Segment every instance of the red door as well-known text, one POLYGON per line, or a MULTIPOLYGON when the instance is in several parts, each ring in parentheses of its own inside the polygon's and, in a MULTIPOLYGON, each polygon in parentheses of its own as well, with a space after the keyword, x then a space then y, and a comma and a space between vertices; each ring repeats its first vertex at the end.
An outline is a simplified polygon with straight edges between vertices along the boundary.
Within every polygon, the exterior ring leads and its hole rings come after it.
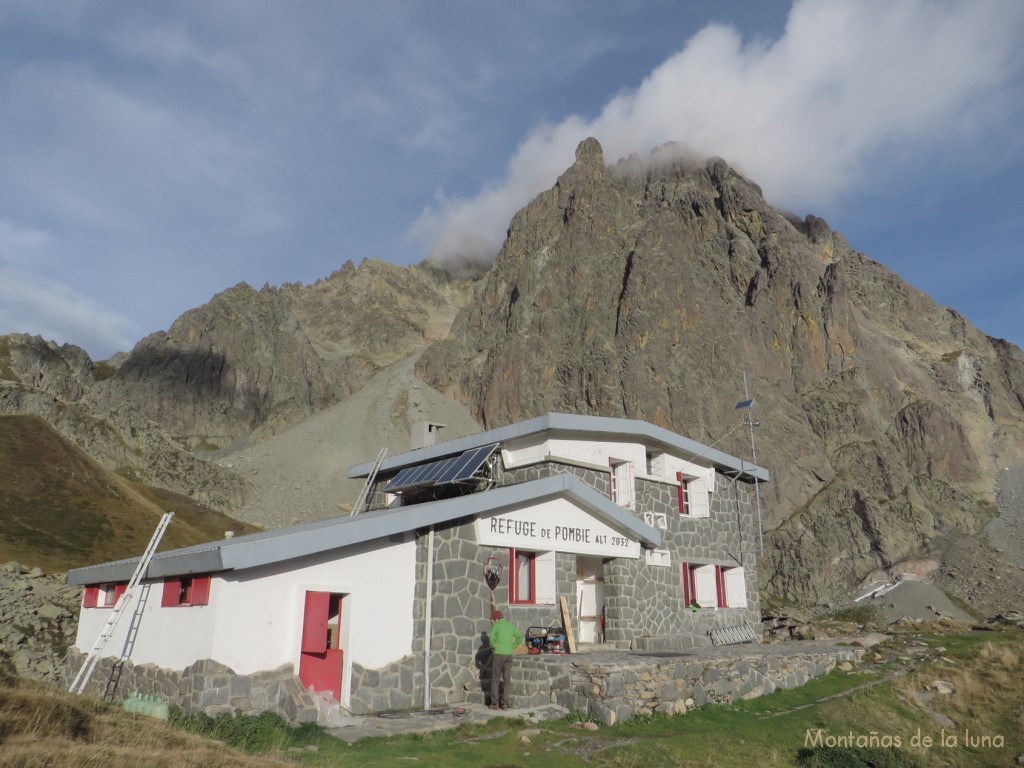
POLYGON ((340 646, 342 594, 307 591, 305 595, 299 674, 300 681, 307 687, 312 687, 318 691, 331 691, 336 701, 340 702, 343 661, 343 651, 340 646))

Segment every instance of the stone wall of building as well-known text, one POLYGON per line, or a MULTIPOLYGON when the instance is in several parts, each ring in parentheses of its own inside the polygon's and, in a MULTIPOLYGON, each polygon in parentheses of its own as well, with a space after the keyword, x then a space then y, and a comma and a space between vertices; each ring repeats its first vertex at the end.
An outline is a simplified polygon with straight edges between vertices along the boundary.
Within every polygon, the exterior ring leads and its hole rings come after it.
MULTIPOLYGON (((654 650, 673 650, 709 644, 708 633, 713 628, 748 624, 755 627, 760 623, 760 611, 756 553, 758 545, 757 524, 751 489, 746 485, 719 475, 711 501, 709 517, 697 518, 679 514, 678 484, 635 477, 636 502, 632 511, 642 521, 645 512, 665 514, 667 529, 662 531, 664 548, 670 553, 667 566, 648 565, 644 559, 617 558, 606 560, 604 574, 606 621, 605 640, 627 647, 654 650), (681 569, 684 562, 743 566, 747 603, 747 608, 710 608, 693 611, 684 605, 681 569)), ((544 462, 501 473, 497 480, 500 485, 524 482, 555 474, 571 473, 603 494, 610 493, 610 472, 554 462, 544 462)), ((574 582, 565 593, 571 605, 575 605, 575 586, 574 582)))
POLYGON ((655 650, 673 650, 711 644, 707 634, 712 628, 743 625, 760 626, 760 611, 756 556, 757 544, 756 516, 752 510, 751 495, 745 485, 720 478, 712 497, 709 517, 703 518, 679 514, 677 485, 636 478, 637 513, 641 518, 644 512, 664 513, 667 526, 662 532, 664 549, 670 553, 668 566, 648 565, 645 561, 620 558, 608 561, 605 568, 606 640, 640 649, 655 650), (683 563, 713 563, 744 568, 747 608, 690 608, 684 604, 681 568, 683 563))
MULTIPOLYGON (((307 691, 295 675, 291 665, 249 675, 239 675, 225 665, 209 659, 197 661, 182 671, 164 669, 152 664, 135 665, 126 661, 117 676, 114 670, 115 659, 107 657, 98 661, 85 691, 98 697, 108 697, 114 701, 120 701, 135 693, 153 695, 170 705, 178 705, 186 714, 202 712, 212 717, 225 713, 257 714, 266 711, 276 712, 289 721, 295 723, 317 722, 320 710, 317 700, 307 691), (116 685, 109 684, 116 676, 116 685)), ((69 688, 86 657, 76 649, 72 649, 67 656, 64 673, 64 687, 69 688)))
MULTIPOLYGON (((507 569, 493 593, 484 580, 483 568, 489 558, 496 557, 507 567, 508 551, 503 548, 477 546, 473 520, 463 520, 451 525, 439 526, 434 535, 432 621, 430 669, 432 706, 466 702, 468 692, 486 690, 490 652, 487 636, 491 627, 490 613, 497 607, 525 634, 529 626, 562 627, 559 605, 514 605, 509 603, 507 569)), ((413 655, 422 658, 424 617, 426 610, 426 569, 428 536, 422 534, 417 541, 417 589, 415 604, 413 655)), ((555 562, 557 594, 575 595, 575 555, 557 553, 555 562)))
MULTIPOLYGON (((710 517, 698 518, 678 514, 678 484, 637 477, 634 513, 642 521, 645 512, 664 513, 668 529, 661 531, 669 558, 668 566, 649 565, 645 559, 614 558, 605 560, 604 585, 606 615, 605 639, 627 649, 669 651, 710 644, 708 633, 713 628, 748 624, 756 628, 760 621, 756 556, 757 524, 750 487, 720 476, 711 498, 710 517), (684 605, 681 570, 683 562, 744 567, 747 608, 704 608, 694 611, 684 605)), ((560 606, 509 605, 507 570, 493 594, 482 578, 484 563, 493 555, 508 569, 508 549, 478 546, 472 519, 467 519, 436 527, 434 535, 431 651, 428 659, 433 707, 465 702, 469 693, 481 694, 487 683, 489 614, 497 606, 525 633, 530 626, 562 627, 560 606)), ((413 651, 410 657, 378 671, 353 667, 351 708, 354 713, 404 708, 407 701, 423 705, 424 655, 423 651, 427 580, 427 533, 418 533, 413 651)), ((505 471, 498 461, 492 480, 499 486, 521 483, 557 474, 570 473, 605 495, 610 491, 610 472, 558 462, 545 462, 505 471)), ((576 607, 576 554, 556 553, 557 594, 565 597, 571 611, 576 607)), ((383 505, 382 480, 374 491, 374 505, 383 505)))
MULTIPOLYGON (((356 663, 352 663, 349 712, 359 715, 377 712, 415 709, 423 706, 423 657, 410 655, 381 669, 368 669, 356 663)), ((422 642, 420 642, 420 650, 422 655, 422 642)))

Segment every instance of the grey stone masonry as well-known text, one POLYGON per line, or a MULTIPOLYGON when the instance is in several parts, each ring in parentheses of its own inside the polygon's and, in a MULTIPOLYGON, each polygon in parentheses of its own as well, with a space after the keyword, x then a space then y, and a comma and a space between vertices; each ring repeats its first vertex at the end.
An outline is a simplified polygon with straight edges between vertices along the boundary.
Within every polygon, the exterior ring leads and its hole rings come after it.
MULTIPOLYGON (((319 710, 317 703, 294 674, 291 665, 250 675, 239 675, 223 664, 208 659, 198 661, 181 671, 163 669, 151 664, 135 665, 128 661, 122 667, 112 694, 113 701, 120 701, 135 693, 154 695, 166 703, 179 706, 185 713, 203 712, 212 717, 225 713, 255 714, 266 711, 276 712, 290 722, 298 724, 317 721, 319 710)), ((109 683, 115 674, 114 658, 99 659, 85 692, 101 697, 106 695, 109 683)), ((69 687, 85 659, 84 655, 73 647, 65 660, 64 687, 69 687)))
POLYGON ((423 705, 423 668, 422 657, 407 656, 399 661, 380 669, 368 669, 356 663, 352 663, 352 676, 349 711, 353 714, 359 715, 377 712, 415 709, 423 705))
MULTIPOLYGON (((679 502, 680 484, 669 478, 635 477, 635 501, 627 510, 644 522, 660 521, 666 558, 608 558, 603 562, 605 641, 623 649, 672 652, 710 645, 710 629, 746 625, 757 628, 761 625, 757 565, 758 523, 753 506, 753 488, 747 484, 718 474, 709 497, 709 516, 696 517, 681 513, 679 502), (683 564, 743 568, 746 605, 692 609, 684 603, 683 564)), ((508 573, 492 594, 483 580, 483 566, 493 556, 508 569, 509 550, 477 545, 473 520, 464 518, 435 528, 433 554, 428 555, 428 532, 418 531, 412 655, 379 671, 353 667, 351 709, 357 713, 400 708, 411 699, 415 706, 424 702, 424 679, 430 678, 430 705, 441 706, 481 698, 487 689, 489 613, 496 606, 525 633, 530 626, 561 627, 563 623, 558 605, 509 604, 508 573), (431 628, 425 627, 427 612, 427 561, 432 561, 431 628), (429 634, 430 651, 424 659, 424 644, 429 634)), ((611 470, 550 460, 506 471, 500 460, 491 463, 492 486, 512 485, 559 474, 570 473, 605 496, 611 493, 611 470)), ((577 598, 577 555, 558 551, 555 562, 557 592, 574 610, 577 598)), ((385 477, 375 482, 370 507, 383 507, 385 477)))
MULTIPOLYGON (((614 558, 605 561, 604 574, 606 621, 605 640, 641 650, 674 650, 710 644, 708 633, 713 628, 748 624, 756 628, 760 622, 759 590, 756 559, 757 523, 750 489, 744 484, 718 475, 707 518, 680 514, 678 499, 679 483, 639 477, 635 479, 636 500, 632 512, 643 521, 646 513, 663 514, 667 527, 663 532, 663 547, 669 554, 668 566, 650 565, 643 559, 614 558), (684 563, 743 567, 747 606, 743 608, 703 608, 693 612, 684 603, 681 569, 684 563)), ((602 493, 610 493, 610 472, 555 462, 545 462, 501 473, 499 484, 524 482, 553 474, 571 473, 602 493)), ((575 600, 575 582, 565 594, 571 595, 570 604, 575 600)))
POLYGON ((864 652, 860 648, 812 647, 794 643, 775 646, 750 646, 703 650, 698 654, 656 654, 596 653, 571 656, 536 655, 515 657, 511 706, 519 708, 554 703, 585 714, 605 724, 622 722, 634 716, 656 713, 679 714, 709 703, 725 704, 769 694, 777 690, 795 687, 828 673, 843 661, 857 662, 864 652))

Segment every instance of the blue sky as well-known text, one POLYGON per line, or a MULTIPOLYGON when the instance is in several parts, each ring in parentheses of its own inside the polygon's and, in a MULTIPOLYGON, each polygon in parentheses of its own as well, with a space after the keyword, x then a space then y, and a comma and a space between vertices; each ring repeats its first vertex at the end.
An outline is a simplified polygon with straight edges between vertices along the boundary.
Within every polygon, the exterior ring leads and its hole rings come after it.
POLYGON ((797 2, 476 0, 342 2, 333 0, 120 3, 85 0, 0 0, 0 333, 25 332, 84 346, 96 360, 125 349, 231 285, 314 281, 367 256, 405 264, 466 253, 496 253, 513 213, 570 166, 577 142, 592 134, 604 144, 606 161, 673 141, 724 158, 759 184, 770 202, 791 212, 822 216, 852 244, 988 333, 1024 346, 1024 3, 1014 0, 801 0, 797 2))

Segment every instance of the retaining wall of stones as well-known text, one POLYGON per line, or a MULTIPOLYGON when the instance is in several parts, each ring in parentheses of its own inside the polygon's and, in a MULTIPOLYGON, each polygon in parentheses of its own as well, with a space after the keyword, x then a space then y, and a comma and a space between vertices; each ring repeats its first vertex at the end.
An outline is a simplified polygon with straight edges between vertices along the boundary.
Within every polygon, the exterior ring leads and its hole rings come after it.
MULTIPOLYGON (((678 714, 709 703, 725 704, 769 694, 777 690, 797 687, 834 669, 839 663, 859 661, 862 649, 833 649, 767 655, 756 651, 737 657, 696 659, 684 657, 659 658, 597 654, 575 657, 517 657, 513 676, 519 674, 527 683, 538 669, 550 680, 550 701, 586 714, 607 725, 625 721, 635 716, 656 713, 678 714)), ((513 694, 512 706, 538 706, 539 700, 519 701, 513 694)))
MULTIPOLYGON (((151 664, 134 665, 129 661, 124 664, 112 694, 113 701, 120 701, 135 693, 155 695, 161 700, 180 707, 186 714, 203 712, 212 717, 225 713, 255 714, 266 711, 276 712, 289 721, 295 723, 317 722, 320 709, 317 700, 306 691, 294 673, 291 665, 285 665, 275 670, 263 671, 250 675, 239 675, 223 664, 208 659, 196 662, 182 671, 164 669, 151 664)), ((114 659, 109 657, 98 660, 85 692, 103 698, 114 673, 114 659)), ((72 649, 65 660, 64 687, 69 688, 85 658, 77 649, 72 649)))

